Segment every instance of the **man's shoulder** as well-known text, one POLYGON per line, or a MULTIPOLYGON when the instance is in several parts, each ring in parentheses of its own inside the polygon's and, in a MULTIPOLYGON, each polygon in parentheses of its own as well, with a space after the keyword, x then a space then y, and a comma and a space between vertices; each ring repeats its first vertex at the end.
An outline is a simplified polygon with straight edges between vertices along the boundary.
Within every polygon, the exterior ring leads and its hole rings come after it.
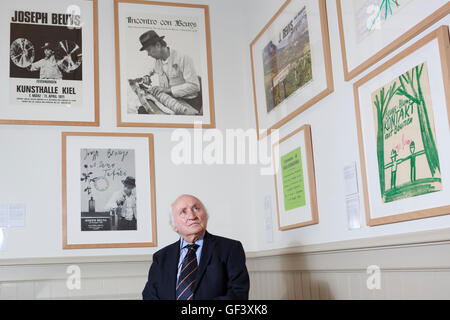
POLYGON ((207 236, 207 238, 211 238, 210 239, 218 244, 226 246, 234 246, 241 245, 241 243, 240 241, 229 238, 208 233, 207 236))
POLYGON ((170 253, 179 248, 179 240, 175 242, 162 248, 154 253, 153 255, 156 256, 164 256, 170 253))

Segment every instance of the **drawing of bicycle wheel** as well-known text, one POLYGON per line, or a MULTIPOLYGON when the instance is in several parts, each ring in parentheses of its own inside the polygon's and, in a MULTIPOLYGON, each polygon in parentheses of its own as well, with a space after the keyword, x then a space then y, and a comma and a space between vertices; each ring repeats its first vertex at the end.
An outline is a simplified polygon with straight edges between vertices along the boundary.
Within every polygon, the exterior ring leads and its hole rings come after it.
POLYGON ((32 64, 34 60, 35 56, 35 50, 32 42, 25 38, 18 38, 12 42, 10 49, 10 57, 15 65, 21 68, 26 68, 32 64))
POLYGON ((95 188, 99 191, 104 191, 108 189, 109 187, 109 181, 104 177, 97 177, 93 180, 95 180, 94 184, 95 188))
POLYGON ((59 42, 55 50, 55 57, 58 61, 63 60, 60 66, 65 73, 70 73, 77 69, 81 65, 82 59, 82 55, 81 48, 74 42, 70 40, 64 40, 59 42))

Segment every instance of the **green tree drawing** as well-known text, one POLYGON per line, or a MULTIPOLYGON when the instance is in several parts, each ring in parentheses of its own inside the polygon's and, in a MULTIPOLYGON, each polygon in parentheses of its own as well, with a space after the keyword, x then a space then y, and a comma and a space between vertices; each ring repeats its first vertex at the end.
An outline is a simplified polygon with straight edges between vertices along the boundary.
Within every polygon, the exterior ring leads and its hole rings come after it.
POLYGON ((388 18, 388 13, 393 14, 392 9, 393 5, 397 6, 395 7, 400 7, 398 0, 382 0, 381 3, 380 7, 379 7, 377 16, 373 19, 371 26, 369 29, 369 30, 373 30, 374 25, 375 25, 377 20, 379 19, 383 12, 384 10, 384 19, 387 20, 388 18))
POLYGON ((381 89, 379 93, 376 97, 374 102, 377 112, 377 154, 379 173, 381 191, 381 195, 385 193, 385 174, 384 151, 384 120, 388 106, 391 100, 394 96, 398 89, 395 80, 386 93, 384 88, 381 89))
POLYGON ((399 77, 400 86, 397 90, 397 95, 403 96, 413 102, 417 105, 418 115, 420 126, 421 135, 427 160, 433 178, 437 170, 440 172, 440 167, 437 149, 429 119, 425 99, 423 95, 421 84, 421 79, 424 63, 399 77))

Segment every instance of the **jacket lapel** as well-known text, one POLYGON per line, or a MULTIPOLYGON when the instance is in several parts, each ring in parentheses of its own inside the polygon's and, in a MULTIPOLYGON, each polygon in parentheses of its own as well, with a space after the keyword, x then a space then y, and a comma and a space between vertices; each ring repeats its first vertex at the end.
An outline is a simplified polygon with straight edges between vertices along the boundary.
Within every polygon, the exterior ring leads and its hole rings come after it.
POLYGON ((206 267, 209 263, 213 254, 215 246, 215 240, 214 236, 205 231, 204 242, 202 251, 201 255, 199 268, 196 277, 196 282, 195 282, 193 291, 195 292, 200 282, 203 275, 206 270, 206 267))
POLYGON ((169 272, 169 291, 172 298, 174 301, 176 298, 176 285, 178 269, 178 265, 180 254, 180 240, 175 243, 172 246, 168 255, 167 256, 169 260, 167 265, 171 267, 171 272, 169 272))

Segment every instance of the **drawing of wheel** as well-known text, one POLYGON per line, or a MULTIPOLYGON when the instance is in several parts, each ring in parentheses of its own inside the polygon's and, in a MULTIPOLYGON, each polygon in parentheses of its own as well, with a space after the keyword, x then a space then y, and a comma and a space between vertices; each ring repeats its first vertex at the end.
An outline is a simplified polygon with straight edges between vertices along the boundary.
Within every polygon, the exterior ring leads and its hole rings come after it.
POLYGON ((74 42, 70 40, 64 40, 59 42, 55 50, 55 56, 58 61, 62 60, 62 64, 60 65, 63 71, 67 73, 70 73, 77 69, 81 64, 82 60, 82 55, 81 48, 74 42))
POLYGON ((104 191, 108 189, 109 187, 109 181, 104 177, 96 177, 95 180, 94 184, 95 188, 99 191, 104 191))
POLYGON ((21 68, 26 68, 32 64, 34 60, 35 56, 35 50, 33 45, 30 41, 25 38, 18 38, 12 42, 10 49, 10 57, 13 62, 17 66, 21 68))

